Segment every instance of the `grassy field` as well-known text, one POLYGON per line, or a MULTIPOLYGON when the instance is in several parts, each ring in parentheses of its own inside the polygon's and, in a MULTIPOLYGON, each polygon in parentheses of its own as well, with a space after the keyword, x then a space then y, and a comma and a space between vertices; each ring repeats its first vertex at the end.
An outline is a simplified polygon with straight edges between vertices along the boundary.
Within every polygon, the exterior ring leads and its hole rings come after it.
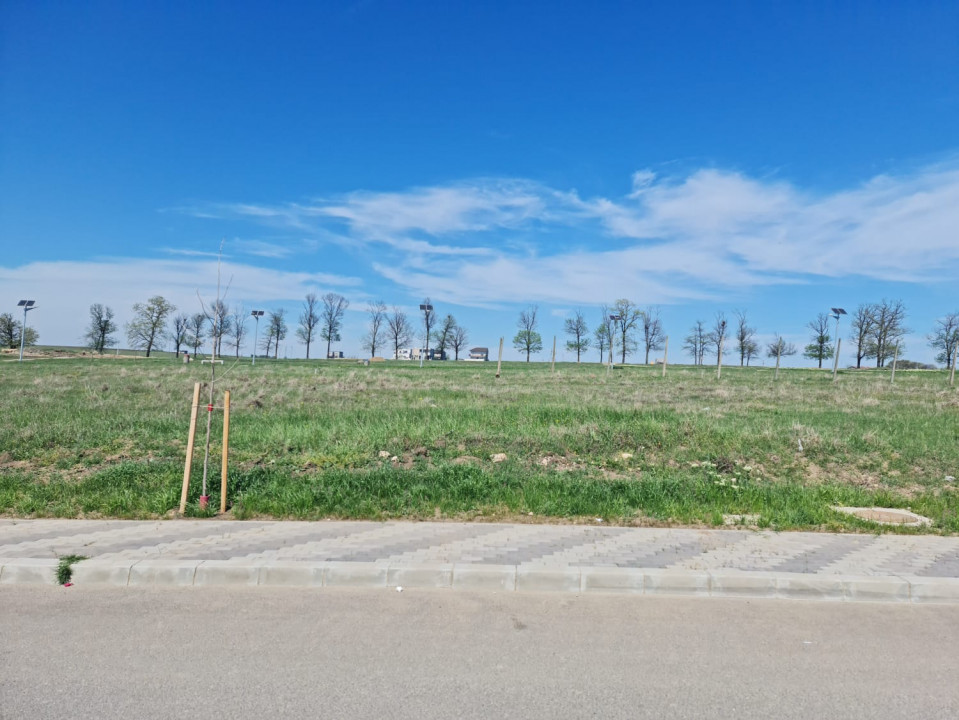
MULTIPOLYGON (((959 476, 959 388, 950 388, 945 372, 898 372, 893 386, 887 371, 842 372, 835 385, 826 371, 783 370, 775 382, 772 369, 729 367, 717 381, 714 369, 672 366, 664 380, 658 368, 628 366, 608 372, 596 365, 506 364, 498 381, 494 363, 380 363, 281 361, 231 366, 229 359, 216 389, 232 391, 229 503, 233 517, 526 519, 647 525, 664 524, 719 525, 725 514, 757 514, 759 527, 876 530, 878 526, 833 512, 832 505, 908 507, 934 520, 933 531, 959 533, 959 490, 946 476, 959 476)), ((159 517, 172 515, 178 505, 193 383, 209 381, 209 366, 180 364, 168 359, 97 359, 91 357, 0 364, 0 513, 21 516, 159 517)), ((188 514, 204 515, 198 507, 205 417, 203 411, 188 514)), ((215 440, 211 465, 211 508, 219 507, 219 442, 215 440)), ((213 437, 220 434, 219 413, 215 413, 213 437)))

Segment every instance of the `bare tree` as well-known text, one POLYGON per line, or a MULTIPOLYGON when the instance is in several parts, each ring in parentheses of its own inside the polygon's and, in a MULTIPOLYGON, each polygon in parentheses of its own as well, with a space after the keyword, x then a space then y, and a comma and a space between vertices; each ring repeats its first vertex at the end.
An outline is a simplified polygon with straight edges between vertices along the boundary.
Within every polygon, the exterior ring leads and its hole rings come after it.
POLYGON ((175 357, 179 358, 181 347, 187 346, 189 338, 189 326, 190 320, 189 316, 184 313, 179 313, 172 318, 172 330, 170 333, 170 337, 173 343, 175 351, 175 357))
POLYGON ((112 345, 115 341, 113 334, 117 329, 117 324, 113 321, 114 313, 112 309, 99 303, 95 303, 90 306, 89 310, 91 319, 89 327, 84 337, 87 341, 87 346, 103 355, 104 350, 107 345, 112 345))
POLYGON ((467 330, 460 325, 458 323, 451 336, 450 343, 454 350, 455 355, 453 360, 458 360, 459 352, 464 349, 469 340, 467 330))
POLYGON ((754 337, 756 332, 755 328, 749 326, 745 311, 737 311, 736 312, 737 321, 736 336, 737 350, 740 355, 740 362, 741 366, 748 365, 749 360, 758 353, 758 344, 755 342, 754 337))
POLYGON ((602 314, 601 321, 594 332, 595 347, 599 351, 600 357, 600 364, 604 364, 604 353, 610 349, 610 341, 612 334, 612 330, 608 316, 609 314, 607 306, 603 306, 601 310, 602 314))
POLYGON ((702 365, 707 344, 707 333, 703 320, 697 320, 684 340, 684 349, 693 359, 693 365, 702 365))
POLYGON ((725 345, 726 337, 728 333, 728 326, 724 312, 717 312, 715 318, 713 327, 707 334, 707 345, 713 347, 716 352, 716 361, 718 366, 720 360, 720 355, 725 353, 728 349, 725 345))
POLYGON ((445 353, 456 327, 456 322, 455 318, 452 314, 448 314, 434 333, 435 349, 440 351, 441 358, 445 353))
POLYGON ((931 347, 939 351, 936 356, 936 361, 945 365, 946 369, 951 369, 954 361, 956 348, 959 344, 959 312, 948 314, 943 318, 936 321, 933 332, 927 336, 931 347))
POLYGON ((850 338, 855 346, 856 362, 857 369, 861 367, 862 360, 868 357, 869 339, 872 335, 875 322, 875 304, 864 303, 859 305, 854 313, 850 316, 851 322, 850 338))
POLYGON ((207 319, 203 313, 197 313, 189 317, 189 336, 187 339, 188 344, 193 347, 193 354, 196 355, 203 342, 203 332, 207 319))
POLYGON ((228 335, 230 331, 229 309, 223 300, 218 298, 210 306, 208 317, 210 325, 209 335, 213 344, 213 355, 218 358, 222 353, 222 345, 224 336, 228 335))
POLYGON ((658 350, 663 349, 664 345, 665 335, 662 325, 659 308, 648 307, 642 316, 642 321, 643 343, 645 350, 645 364, 649 365, 649 358, 651 350, 658 350))
POLYGON ((519 330, 513 339, 513 345, 515 349, 526 353, 526 360, 529 364, 531 353, 542 351, 542 338, 537 331, 538 321, 538 306, 532 305, 521 312, 517 324, 519 330))
POLYGON ((379 339, 383 332, 383 325, 387 318, 386 306, 383 301, 368 302, 367 311, 369 319, 368 331, 364 337, 362 347, 369 350, 372 358, 376 356, 376 350, 379 343, 379 339))
MULTIPOLYGON (((285 319, 285 310, 281 308, 270 312, 268 326, 269 326, 268 337, 272 340, 274 351, 274 359, 278 359, 278 347, 280 342, 287 337, 288 329, 285 319)), ((267 356, 269 353, 269 343, 267 346, 267 356)))
POLYGON ((320 322, 320 316, 316 313, 319 303, 315 293, 310 293, 306 295, 303 307, 303 311, 299 317, 299 325, 296 332, 297 337, 306 345, 306 359, 310 358, 310 348, 311 344, 314 339, 315 331, 320 322))
POLYGON ((566 349, 572 351, 576 351, 577 363, 579 363, 581 358, 581 354, 587 350, 590 344, 588 325, 581 311, 576 310, 572 317, 565 318, 564 327, 565 332, 570 338, 566 343, 566 349))
POLYGON ((248 331, 246 324, 248 316, 245 311, 242 305, 236 305, 230 313, 228 320, 230 341, 229 345, 235 350, 235 356, 238 360, 240 356, 240 350, 247 335, 248 331))
POLYGON ((630 300, 624 298, 616 301, 610 310, 610 314, 615 315, 619 319, 610 321, 613 332, 619 339, 619 350, 621 357, 621 363, 625 364, 627 356, 633 353, 638 348, 634 335, 636 329, 644 313, 630 300))
POLYGON ((794 344, 786 342, 781 336, 777 334, 772 342, 767 344, 767 357, 773 358, 776 357, 783 357, 795 355, 798 351, 794 344))
POLYGON ((894 302, 885 300, 873 306, 873 322, 866 349, 866 357, 875 358, 877 368, 884 367, 887 360, 892 358, 896 347, 908 330, 904 325, 905 315, 905 307, 900 299, 894 302))
POLYGON ((392 342, 394 349, 394 359, 399 359, 399 352, 400 346, 408 344, 411 339, 413 330, 405 313, 398 306, 393 306, 392 311, 386 318, 386 326, 387 338, 392 342))
POLYGON ((831 338, 829 334, 829 329, 830 317, 824 313, 819 313, 815 319, 807 324, 807 328, 813 331, 813 335, 812 342, 805 347, 804 352, 805 357, 818 361, 818 366, 821 370, 823 360, 833 357, 834 348, 830 343, 831 338))
POLYGON ((327 350, 326 357, 330 358, 330 350, 332 342, 339 342, 341 338, 340 332, 342 328, 343 315, 349 306, 349 301, 341 295, 332 292, 326 294, 322 297, 323 305, 321 316, 322 320, 321 337, 327 341, 327 350))
POLYGON ((126 326, 127 336, 131 346, 136 349, 145 348, 147 358, 156 344, 166 337, 166 325, 167 319, 177 308, 161 296, 154 296, 145 303, 137 303, 133 305, 134 317, 126 326))

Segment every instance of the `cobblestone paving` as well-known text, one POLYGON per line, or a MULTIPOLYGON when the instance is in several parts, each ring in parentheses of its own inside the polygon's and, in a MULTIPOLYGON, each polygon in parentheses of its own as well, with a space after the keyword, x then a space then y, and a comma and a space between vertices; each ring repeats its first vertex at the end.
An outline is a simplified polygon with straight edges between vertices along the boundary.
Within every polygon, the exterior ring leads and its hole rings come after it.
POLYGON ((100 562, 135 562, 141 560, 215 560, 248 564, 252 561, 349 562, 411 566, 440 563, 511 566, 520 568, 589 567, 671 569, 690 571, 730 570, 795 573, 822 576, 846 575, 867 576, 905 575, 936 578, 959 578, 959 537, 754 532, 738 530, 652 529, 591 526, 471 523, 343 522, 127 521, 2 519, 0 523, 0 559, 50 559, 69 554, 83 555, 100 562))

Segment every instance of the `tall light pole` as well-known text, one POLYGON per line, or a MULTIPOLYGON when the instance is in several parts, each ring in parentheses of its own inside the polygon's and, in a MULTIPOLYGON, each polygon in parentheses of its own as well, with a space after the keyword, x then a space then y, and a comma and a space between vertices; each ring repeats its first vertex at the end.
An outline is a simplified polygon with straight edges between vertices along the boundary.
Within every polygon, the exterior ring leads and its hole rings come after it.
MULTIPOLYGON (((429 345, 429 313, 433 311, 433 306, 430 304, 420 304, 419 309, 424 312, 424 323, 426 330, 426 352, 428 355, 429 345)), ((420 352, 420 367, 423 368, 424 353, 420 352)))
POLYGON ((256 324, 255 327, 255 337, 254 341, 253 354, 252 365, 256 366, 255 365, 256 349, 258 334, 258 322, 260 318, 264 315, 264 311, 260 310, 252 310, 251 314, 255 319, 256 324))
POLYGON ((608 376, 614 364, 614 348, 615 338, 613 330, 613 323, 618 322, 622 316, 617 314, 609 315, 609 323, 608 327, 609 331, 609 362, 607 374, 608 376))
POLYGON ((839 356, 841 344, 841 339, 839 336, 839 322, 841 316, 848 313, 842 308, 831 308, 832 314, 836 321, 836 329, 835 334, 837 342, 835 353, 833 373, 833 378, 835 381, 838 369, 839 356))
POLYGON ((36 308, 34 300, 19 300, 18 307, 23 307, 23 321, 21 329, 21 338, 19 356, 19 362, 22 362, 23 356, 24 344, 27 326, 27 312, 36 308))

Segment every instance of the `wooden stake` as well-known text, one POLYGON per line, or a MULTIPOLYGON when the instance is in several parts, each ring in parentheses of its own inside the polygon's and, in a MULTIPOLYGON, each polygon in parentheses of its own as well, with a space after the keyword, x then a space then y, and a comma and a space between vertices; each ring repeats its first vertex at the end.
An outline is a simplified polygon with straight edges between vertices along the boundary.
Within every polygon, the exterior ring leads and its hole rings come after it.
POLYGON ((552 354, 551 368, 551 372, 555 372, 555 368, 556 346, 556 336, 554 336, 552 354))
POLYGON ((717 379, 721 378, 721 374, 722 362, 721 360, 723 352, 724 338, 720 338, 718 350, 717 365, 717 379))
POLYGON ((221 470, 220 513, 222 514, 226 513, 227 497, 228 450, 229 440, 230 399, 230 391, 225 391, 224 396, 223 432, 221 470))
POLYGON ((895 383, 894 382, 895 375, 898 358, 899 350, 899 343, 897 343, 895 350, 894 358, 894 362, 892 367, 891 378, 891 384, 895 383))
POLYGON ((499 341, 499 351, 497 369, 495 377, 500 379, 501 372, 501 368, 503 348, 503 337, 501 337, 499 341))
POLYGON ((957 354, 959 354, 959 342, 954 349, 950 379, 950 386, 953 386, 955 375, 957 358, 957 354))
POLYGON ((664 353, 662 373, 662 377, 666 377, 666 371, 668 355, 668 342, 669 338, 668 335, 665 339, 664 348, 664 353))
POLYGON ((778 380, 781 352, 781 342, 777 347, 776 366, 774 380, 778 380))
POLYGON ((179 512, 182 516, 185 512, 191 472, 196 428, 201 384, 197 382, 194 387, 187 447, 183 481, 180 501, 179 512))
POLYGON ((835 355, 835 359, 833 373, 833 381, 835 382, 837 379, 837 374, 839 358, 839 354, 841 346, 841 338, 837 338, 837 345, 835 355))

